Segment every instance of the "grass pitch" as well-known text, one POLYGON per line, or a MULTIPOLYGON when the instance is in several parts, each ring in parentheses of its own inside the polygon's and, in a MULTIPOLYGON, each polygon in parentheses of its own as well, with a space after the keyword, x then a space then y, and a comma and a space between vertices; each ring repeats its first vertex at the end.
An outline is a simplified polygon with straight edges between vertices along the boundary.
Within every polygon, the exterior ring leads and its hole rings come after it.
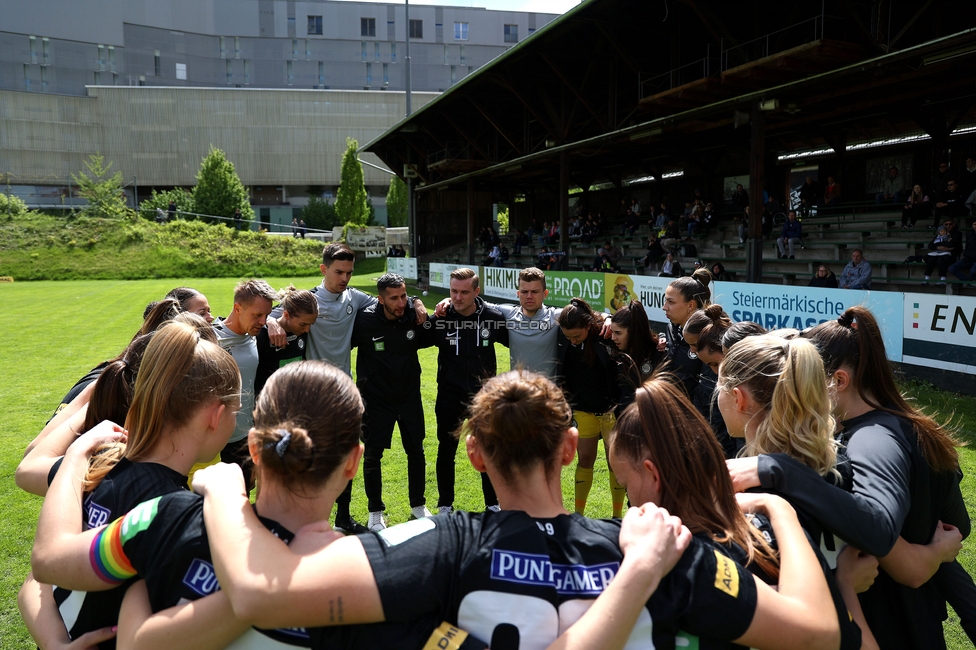
MULTIPOLYGON (((165 280, 40 282, 0 284, 0 331, 5 332, 0 350, 0 400, 4 415, 4 434, 0 439, 0 510, 4 520, 0 549, 3 566, 0 582, 0 649, 35 648, 17 612, 16 594, 29 569, 29 556, 41 499, 20 491, 14 484, 14 472, 28 442, 38 433, 70 386, 96 364, 119 353, 139 326, 144 306, 178 285, 193 286, 208 296, 214 315, 226 315, 231 307, 234 279, 186 279, 165 280)), ((909 391, 921 404, 940 414, 954 414, 957 427, 968 442, 976 441, 976 399, 948 394, 920 384, 910 384, 909 391)), ((395 436, 393 447, 383 456, 384 496, 391 524, 406 521, 410 513, 406 485, 406 457, 395 436)), ((436 349, 422 351, 424 405, 427 425, 427 498, 430 505, 436 504, 436 485, 433 462, 436 452, 434 401, 436 394, 436 349)), ((457 460, 457 507, 472 510, 484 509, 479 479, 468 463, 461 444, 457 460)), ((604 517, 610 515, 608 478, 601 448, 587 514, 604 517)), ((963 492, 971 514, 976 516, 976 486, 971 477, 976 470, 976 451, 964 447, 960 452, 964 473, 963 492)), ((376 277, 382 273, 382 261, 360 262, 358 274, 352 284, 373 294, 376 277)), ((352 507, 353 516, 365 523, 367 511, 361 475, 356 479, 352 507)), ((952 616, 946 627, 949 648, 972 647, 952 616)), ((266 278, 277 289, 293 282, 298 288, 310 288, 321 280, 317 277, 266 278)), ((976 544, 968 540, 959 559, 971 573, 976 572, 976 544)), ((563 471, 564 502, 572 509, 572 465, 563 471)), ((498 347, 499 373, 509 368, 507 350, 498 347)), ((444 296, 433 292, 425 301, 431 309, 444 296)))

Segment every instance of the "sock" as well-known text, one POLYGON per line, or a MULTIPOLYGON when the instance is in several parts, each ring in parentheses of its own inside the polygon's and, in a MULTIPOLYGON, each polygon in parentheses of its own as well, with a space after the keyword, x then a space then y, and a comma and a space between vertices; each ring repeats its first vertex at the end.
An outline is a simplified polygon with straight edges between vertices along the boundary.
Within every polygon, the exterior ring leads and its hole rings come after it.
POLYGON ((588 469, 577 467, 575 473, 575 511, 579 514, 584 514, 585 507, 588 496, 592 486, 593 474, 593 468, 588 469))
POLYGON ((623 506, 626 496, 626 490, 617 481, 614 472, 609 470, 609 476, 612 499, 612 516, 615 518, 621 518, 623 506))

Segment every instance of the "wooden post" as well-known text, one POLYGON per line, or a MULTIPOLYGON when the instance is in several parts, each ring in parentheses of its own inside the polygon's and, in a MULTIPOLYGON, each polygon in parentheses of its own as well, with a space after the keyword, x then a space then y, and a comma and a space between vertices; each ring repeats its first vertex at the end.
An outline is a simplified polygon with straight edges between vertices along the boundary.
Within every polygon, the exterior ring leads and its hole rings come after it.
POLYGON ((747 230, 746 253, 746 282, 761 283, 762 279, 762 231, 761 222, 763 211, 763 190, 765 179, 765 171, 764 113, 757 101, 752 107, 751 114, 750 182, 749 186, 750 202, 750 216, 747 230))
MULTIPOLYGON (((564 151, 560 153, 559 162, 560 167, 559 172, 559 206, 560 238, 559 243, 560 249, 565 253, 568 259, 569 253, 568 221, 569 207, 569 179, 568 154, 564 151)), ((569 264, 563 264, 568 267, 569 264)))
POLYGON ((469 178, 467 184, 467 262, 470 266, 475 264, 475 237, 474 198, 474 188, 473 179, 469 178))

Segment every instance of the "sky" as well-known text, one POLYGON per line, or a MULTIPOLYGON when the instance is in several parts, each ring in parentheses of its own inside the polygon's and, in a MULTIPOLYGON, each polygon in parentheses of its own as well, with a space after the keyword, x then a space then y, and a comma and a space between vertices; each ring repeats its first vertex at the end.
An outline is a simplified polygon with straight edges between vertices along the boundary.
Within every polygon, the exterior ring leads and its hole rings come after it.
MULTIPOLYGON (((471 7, 481 7, 493 10, 519 11, 558 14, 562 14, 579 4, 581 0, 411 0, 411 4, 471 7)), ((390 0, 377 0, 388 3, 392 1, 390 0)), ((398 0, 392 0, 394 4, 398 0)))

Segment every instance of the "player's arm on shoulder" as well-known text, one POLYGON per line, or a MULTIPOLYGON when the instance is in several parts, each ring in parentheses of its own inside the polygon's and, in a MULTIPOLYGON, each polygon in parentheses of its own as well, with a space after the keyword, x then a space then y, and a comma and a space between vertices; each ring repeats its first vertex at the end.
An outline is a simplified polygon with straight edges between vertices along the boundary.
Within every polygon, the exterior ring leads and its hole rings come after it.
POLYGON ((27 453, 16 469, 15 480, 18 487, 30 493, 43 496, 47 493, 49 475, 55 462, 64 455, 68 448, 82 431, 87 411, 87 403, 65 420, 27 453))
POLYGON ((548 646, 548 650, 612 650, 624 647, 641 612, 663 578, 674 566, 690 543, 692 535, 677 517, 670 516, 668 512, 651 504, 646 504, 640 508, 630 508, 621 523, 620 545, 625 557, 612 581, 581 617, 554 642, 548 646))
POLYGON ((353 302, 354 309, 358 310, 378 303, 377 298, 362 291, 356 288, 348 289, 353 302))
POLYGON ((932 578, 943 562, 950 562, 955 559, 962 547, 962 535, 957 527, 939 521, 932 539, 928 544, 912 544, 900 536, 888 556, 879 558, 880 566, 898 583, 917 589, 932 578))
POLYGON ((236 616, 253 625, 264 628, 350 624, 383 621, 383 609, 370 565, 361 542, 354 536, 341 539, 315 553, 301 556, 294 553, 261 524, 251 508, 244 490, 243 477, 238 467, 219 464, 202 470, 195 475, 194 490, 204 494, 204 514, 213 563, 223 591, 227 594, 236 616))
POLYGON ((756 604, 754 616, 745 634, 734 641, 751 647, 794 649, 803 648, 828 650, 838 648, 840 641, 840 627, 832 597, 820 564, 791 506, 781 498, 766 494, 738 494, 737 498, 743 510, 764 512, 769 519, 776 537, 780 556, 780 574, 777 591, 753 577, 756 587, 756 604))
POLYGON ((50 487, 41 509, 31 558, 32 572, 39 582, 57 584, 67 589, 92 591, 110 588, 113 584, 108 584, 95 573, 88 558, 95 536, 101 529, 82 531, 82 502, 84 490, 83 481, 91 454, 105 444, 116 442, 124 438, 121 428, 109 422, 103 422, 81 436, 68 448, 61 466, 50 487))
POLYGON ((69 403, 61 408, 48 422, 37 436, 28 445, 25 450, 24 454, 25 458, 31 450, 48 436, 52 432, 70 418, 80 409, 88 404, 94 389, 95 381, 92 381, 69 403))
POLYGON ((205 650, 224 647, 249 629, 249 625, 234 617, 230 602, 222 591, 160 611, 153 615, 144 579, 128 587, 119 615, 117 644, 118 650, 171 650, 177 647, 183 650, 205 650))
POLYGON ((266 320, 266 326, 269 340, 272 345, 278 348, 283 348, 287 346, 287 333, 279 323, 278 321, 278 317, 269 317, 266 320))
POLYGON ((81 635, 73 641, 70 638, 58 610, 51 585, 37 583, 30 574, 18 594, 18 606, 25 625, 38 647, 43 650, 89 650, 96 647, 100 643, 114 638, 116 634, 112 627, 101 628, 81 635))

